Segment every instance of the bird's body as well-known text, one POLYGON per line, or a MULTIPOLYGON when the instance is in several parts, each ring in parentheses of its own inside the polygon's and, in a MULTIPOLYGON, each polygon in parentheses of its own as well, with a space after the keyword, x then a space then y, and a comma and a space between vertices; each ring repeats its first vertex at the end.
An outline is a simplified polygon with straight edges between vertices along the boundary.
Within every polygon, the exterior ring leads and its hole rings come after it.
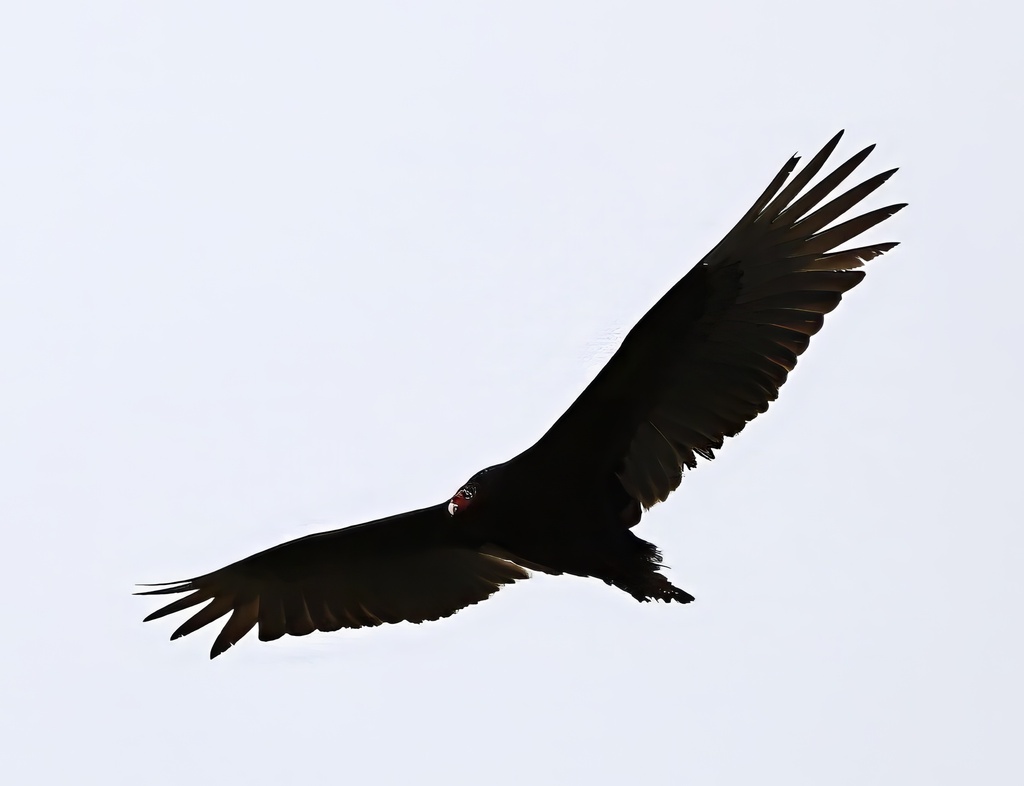
POLYGON ((882 208, 832 225, 896 171, 882 173, 825 202, 872 149, 866 148, 810 188, 806 188, 839 142, 839 134, 787 183, 797 161, 794 156, 730 233, 640 320, 596 378, 538 442, 513 459, 474 475, 449 501, 416 511, 288 542, 203 576, 140 594, 190 593, 146 617, 150 620, 210 601, 174 632, 175 639, 231 613, 210 654, 217 656, 258 625, 261 640, 389 622, 435 620, 486 598, 505 584, 529 577, 527 569, 596 577, 642 600, 689 602, 694 598, 665 579, 657 549, 633 533, 645 509, 665 499, 679 484, 684 473, 768 407, 826 314, 865 275, 856 267, 894 247, 893 242, 839 251, 832 250, 894 214, 903 204, 882 208))

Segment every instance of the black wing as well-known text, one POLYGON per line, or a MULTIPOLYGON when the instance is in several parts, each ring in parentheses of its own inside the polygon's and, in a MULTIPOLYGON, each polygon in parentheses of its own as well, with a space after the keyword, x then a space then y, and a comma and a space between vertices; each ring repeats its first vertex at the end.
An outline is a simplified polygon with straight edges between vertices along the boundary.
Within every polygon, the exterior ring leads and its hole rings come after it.
POLYGON ((822 205, 874 148, 862 150, 800 196, 838 144, 841 131, 786 185, 799 159, 793 157, 728 235, 638 322, 602 371, 528 454, 548 468, 572 464, 585 473, 615 473, 627 493, 647 508, 664 499, 680 484, 684 467, 695 468, 698 456, 710 460, 725 437, 733 436, 772 402, 812 336, 822 327, 824 314, 835 308, 844 293, 863 279, 862 264, 897 245, 884 243, 839 251, 832 251, 890 216, 906 205, 898 204, 868 212, 830 227, 897 170, 878 174, 822 205))
POLYGON ((208 602, 171 635, 173 641, 231 613, 211 649, 211 659, 229 649, 258 624, 260 640, 274 640, 286 634, 300 636, 317 630, 329 631, 407 621, 416 623, 446 617, 467 606, 482 601, 506 584, 529 577, 523 567, 457 542, 445 504, 373 522, 293 540, 197 578, 137 594, 154 595, 190 592, 146 617, 146 622, 208 602))

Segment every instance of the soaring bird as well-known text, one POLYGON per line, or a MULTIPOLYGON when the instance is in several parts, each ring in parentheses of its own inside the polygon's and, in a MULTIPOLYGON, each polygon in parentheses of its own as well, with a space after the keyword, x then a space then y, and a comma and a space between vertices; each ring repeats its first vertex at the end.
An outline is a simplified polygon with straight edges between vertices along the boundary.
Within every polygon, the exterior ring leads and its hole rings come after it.
POLYGON ((841 139, 842 131, 790 179, 800 158, 791 158, 730 232, 639 320, 595 379, 535 444, 507 462, 479 471, 444 502, 414 511, 292 540, 190 580, 154 585, 142 595, 186 594, 145 617, 149 621, 206 603, 173 632, 174 640, 229 615, 213 644, 210 658, 221 654, 257 626, 260 640, 407 621, 416 623, 443 618, 490 596, 503 586, 529 577, 529 570, 598 578, 641 601, 690 602, 694 597, 666 580, 658 548, 633 533, 645 510, 667 498, 699 459, 712 460, 715 450, 766 409, 829 312, 864 276, 862 265, 898 245, 892 242, 835 250, 906 206, 898 203, 834 223, 890 178, 895 169, 876 175, 833 198, 829 198, 873 150, 868 146, 810 187, 841 139))

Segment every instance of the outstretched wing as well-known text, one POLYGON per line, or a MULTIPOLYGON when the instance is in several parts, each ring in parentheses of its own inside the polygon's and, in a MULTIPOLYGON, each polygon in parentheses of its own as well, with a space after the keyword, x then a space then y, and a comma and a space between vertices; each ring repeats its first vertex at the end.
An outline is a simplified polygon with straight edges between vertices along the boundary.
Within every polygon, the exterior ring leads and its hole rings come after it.
POLYGON ((516 564, 459 543, 444 505, 440 505, 385 519, 306 537, 279 545, 206 575, 136 594, 157 595, 190 592, 146 617, 147 621, 208 603, 173 632, 172 640, 197 630, 231 613, 211 649, 211 659, 231 647, 257 625, 261 641, 275 640, 286 634, 300 636, 317 630, 329 631, 407 621, 416 623, 446 617, 467 606, 486 599, 504 585, 530 575, 516 564))
POLYGON ((873 146, 858 153, 801 195, 837 146, 841 131, 786 185, 799 159, 793 157, 728 235, 638 322, 602 371, 527 455, 549 467, 575 465, 583 475, 615 473, 627 493, 647 508, 663 500, 679 485, 684 468, 695 468, 698 456, 710 460, 725 437, 733 436, 772 402, 810 339, 823 325, 823 315, 835 308, 844 293, 863 279, 862 264, 896 246, 896 242, 833 251, 906 206, 897 203, 830 226, 891 177, 895 169, 875 176, 822 204, 871 152, 873 146))

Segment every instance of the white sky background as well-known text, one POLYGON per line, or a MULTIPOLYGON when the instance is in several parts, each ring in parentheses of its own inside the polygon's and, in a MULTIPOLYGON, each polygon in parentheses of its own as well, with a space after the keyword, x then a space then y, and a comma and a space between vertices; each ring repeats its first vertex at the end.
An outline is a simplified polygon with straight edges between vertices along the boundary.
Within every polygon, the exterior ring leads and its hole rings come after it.
POLYGON ((1021 345, 1021 45, 1006 3, 845 4, 840 12, 812 2, 692 4, 585 3, 304 5, 202 4, 9 4, 0 15, 0 511, 3 520, 0 775, 8 783, 674 783, 705 784, 1022 783, 1022 722, 1021 345), (213 628, 168 644, 177 619, 141 624, 157 602, 130 596, 134 583, 195 576, 289 538, 443 501, 473 472, 529 446, 588 382, 609 337, 629 326, 733 224, 792 152, 811 154, 843 126, 842 158, 878 141, 862 175, 904 167, 870 204, 912 203, 871 238, 901 241, 829 320, 773 407, 645 519, 638 533, 662 547, 674 582, 698 596, 691 606, 642 605, 595 580, 538 576, 440 623, 243 644, 210 663, 213 628))

